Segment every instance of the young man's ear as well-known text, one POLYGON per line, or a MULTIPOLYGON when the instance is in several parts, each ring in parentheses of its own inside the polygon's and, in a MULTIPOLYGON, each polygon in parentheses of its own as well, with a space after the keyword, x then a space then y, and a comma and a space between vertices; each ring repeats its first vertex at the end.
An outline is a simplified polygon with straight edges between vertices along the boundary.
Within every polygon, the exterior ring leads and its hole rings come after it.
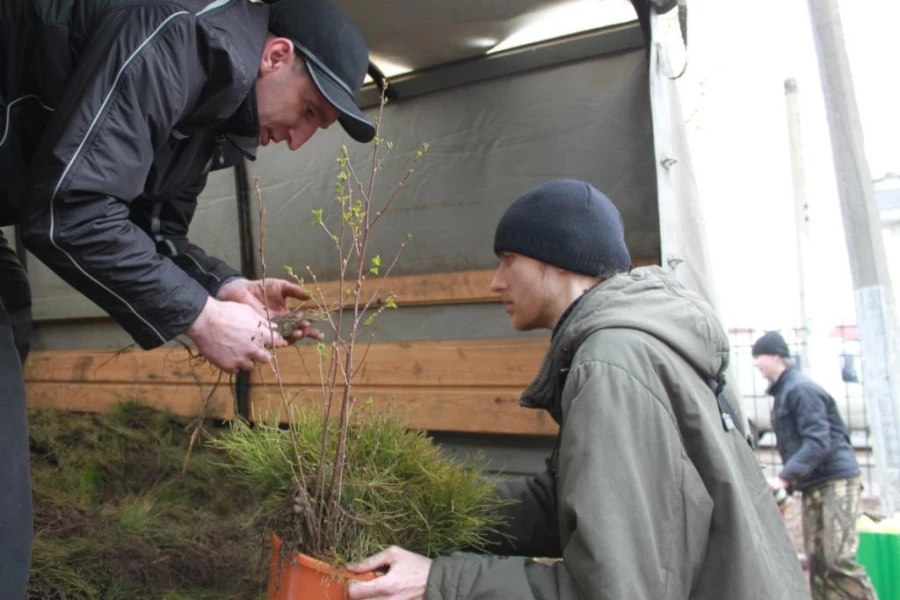
POLYGON ((293 44, 288 38, 276 37, 267 39, 264 47, 260 67, 260 75, 264 75, 282 68, 289 67, 294 55, 293 44))

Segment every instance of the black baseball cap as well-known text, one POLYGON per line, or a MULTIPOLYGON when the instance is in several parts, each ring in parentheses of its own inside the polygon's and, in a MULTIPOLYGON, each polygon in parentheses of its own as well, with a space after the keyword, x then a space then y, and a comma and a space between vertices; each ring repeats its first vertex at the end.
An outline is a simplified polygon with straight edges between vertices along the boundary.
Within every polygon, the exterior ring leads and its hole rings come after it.
POLYGON ((325 99, 341 113, 338 120, 345 131, 357 142, 370 142, 375 134, 375 127, 355 103, 355 96, 362 86, 369 64, 367 46, 360 32, 343 12, 329 0, 280 0, 270 4, 269 29, 274 35, 290 39, 294 45, 295 51, 305 59, 307 69, 314 83, 325 99))

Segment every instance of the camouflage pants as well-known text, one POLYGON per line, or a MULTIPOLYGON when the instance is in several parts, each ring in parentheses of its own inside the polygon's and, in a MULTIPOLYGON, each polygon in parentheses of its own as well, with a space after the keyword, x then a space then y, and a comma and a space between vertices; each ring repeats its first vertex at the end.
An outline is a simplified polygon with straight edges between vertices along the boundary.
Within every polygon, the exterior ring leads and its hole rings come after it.
POLYGON ((859 514, 859 500, 862 487, 858 477, 836 480, 803 491, 802 498, 803 528, 805 550, 808 558, 812 596, 816 600, 849 599, 877 599, 876 594, 864 567, 856 562, 858 535, 856 531, 856 519, 859 514))

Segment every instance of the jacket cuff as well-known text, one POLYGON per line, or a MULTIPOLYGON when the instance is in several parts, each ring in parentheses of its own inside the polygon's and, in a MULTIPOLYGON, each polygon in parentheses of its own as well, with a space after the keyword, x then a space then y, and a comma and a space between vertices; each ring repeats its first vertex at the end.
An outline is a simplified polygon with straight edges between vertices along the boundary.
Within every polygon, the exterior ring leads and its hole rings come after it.
POLYGON ((210 287, 208 291, 210 295, 214 298, 218 299, 218 295, 220 290, 228 283, 237 279, 247 279, 239 273, 235 272, 233 274, 223 278, 210 287))
POLYGON ((239 272, 222 261, 205 277, 198 277, 198 280, 206 289, 211 297, 217 297, 218 291, 226 282, 243 276, 239 272))
POLYGON ((458 553, 451 555, 434 559, 431 566, 425 592, 425 600, 454 600, 458 598, 467 598, 472 581, 464 582, 463 573, 471 568, 479 558, 473 554, 458 553))
POLYGON ((142 349, 149 350, 158 347, 180 335, 185 334, 199 316, 206 304, 209 294, 190 280, 192 284, 188 290, 180 290, 176 295, 178 300, 169 303, 171 309, 166 316, 166 323, 155 323, 151 325, 146 319, 130 319, 124 320, 116 319, 128 332, 142 349))
POLYGON ((791 465, 787 465, 779 472, 778 477, 784 481, 790 486, 793 486, 799 476, 795 469, 790 466, 791 465))
POLYGON ((435 559, 432 564, 425 590, 425 600, 468 600, 474 598, 541 598, 548 600, 559 600, 562 596, 559 592, 559 583, 555 567, 539 564, 530 558, 518 556, 484 556, 465 553, 457 553, 450 556, 435 559))

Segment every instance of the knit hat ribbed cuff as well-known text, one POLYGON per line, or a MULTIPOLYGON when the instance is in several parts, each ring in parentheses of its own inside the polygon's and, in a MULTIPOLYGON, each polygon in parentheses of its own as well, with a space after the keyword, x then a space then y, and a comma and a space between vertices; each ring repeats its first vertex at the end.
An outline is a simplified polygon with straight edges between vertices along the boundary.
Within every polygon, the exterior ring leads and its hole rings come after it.
POLYGON ((584 182, 572 180, 556 180, 532 189, 514 202, 502 216, 495 232, 494 253, 514 252, 575 273, 604 277, 629 270, 631 261, 624 239, 624 229, 621 216, 611 201, 594 187, 584 182))

